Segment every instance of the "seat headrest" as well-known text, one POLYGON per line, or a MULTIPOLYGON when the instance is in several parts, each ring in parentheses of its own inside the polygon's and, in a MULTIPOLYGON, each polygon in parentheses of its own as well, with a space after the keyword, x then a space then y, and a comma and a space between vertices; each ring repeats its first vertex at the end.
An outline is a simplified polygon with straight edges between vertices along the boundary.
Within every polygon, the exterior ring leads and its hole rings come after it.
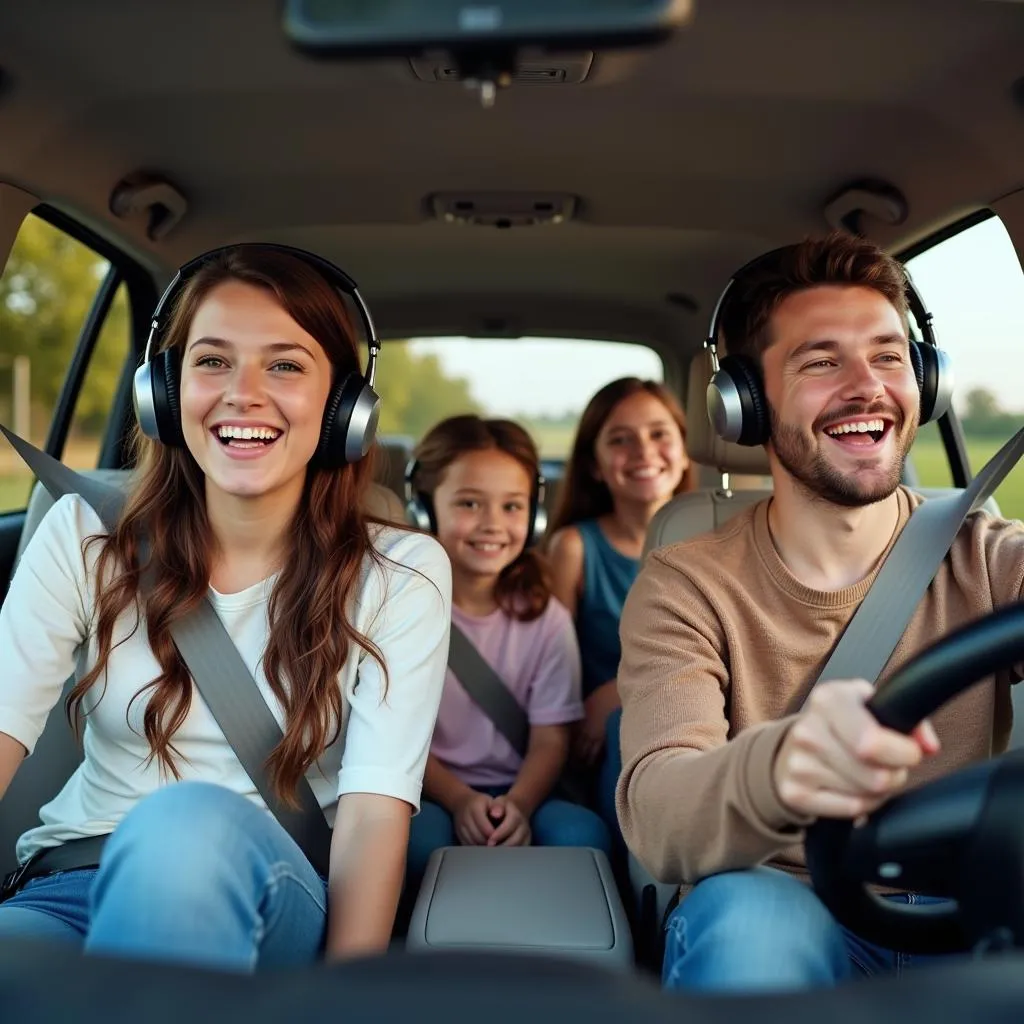
POLYGON ((724 441, 715 433, 709 417, 707 405, 707 387, 713 373, 713 364, 709 350, 703 347, 690 362, 686 410, 687 414, 687 450, 691 459, 700 464, 714 468, 721 472, 741 474, 766 475, 771 473, 766 451, 762 446, 748 447, 724 441))

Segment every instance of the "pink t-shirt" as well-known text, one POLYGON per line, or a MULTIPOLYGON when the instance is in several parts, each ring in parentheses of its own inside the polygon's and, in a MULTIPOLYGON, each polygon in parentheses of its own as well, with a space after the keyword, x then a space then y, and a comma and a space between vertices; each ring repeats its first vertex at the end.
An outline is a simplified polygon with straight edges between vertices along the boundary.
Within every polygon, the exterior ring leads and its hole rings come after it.
MULTIPOLYGON (((561 725, 582 719, 580 657, 572 619, 567 609, 553 596, 541 616, 530 622, 517 621, 499 609, 484 617, 471 616, 452 606, 452 619, 504 682, 526 712, 531 725, 561 725)), ((523 760, 467 693, 449 667, 446 677, 430 752, 467 785, 476 787, 512 785, 523 760)))

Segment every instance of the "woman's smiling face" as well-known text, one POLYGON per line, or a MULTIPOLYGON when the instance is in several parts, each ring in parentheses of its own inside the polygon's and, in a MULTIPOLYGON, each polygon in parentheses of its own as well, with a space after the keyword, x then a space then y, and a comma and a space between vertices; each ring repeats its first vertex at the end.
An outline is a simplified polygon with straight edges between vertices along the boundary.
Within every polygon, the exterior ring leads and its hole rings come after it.
POLYGON ((208 498, 211 489, 239 498, 260 498, 283 491, 301 493, 307 467, 319 444, 324 411, 332 380, 332 367, 323 347, 290 316, 269 291, 237 280, 229 280, 214 287, 199 305, 190 325, 183 355, 180 390, 183 435, 188 448, 206 476, 208 498))

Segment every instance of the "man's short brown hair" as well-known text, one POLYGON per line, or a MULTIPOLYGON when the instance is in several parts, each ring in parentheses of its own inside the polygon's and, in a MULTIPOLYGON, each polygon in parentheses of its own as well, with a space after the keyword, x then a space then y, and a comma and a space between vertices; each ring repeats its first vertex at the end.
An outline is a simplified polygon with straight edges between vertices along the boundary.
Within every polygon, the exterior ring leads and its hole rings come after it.
POLYGON ((744 271, 731 287, 720 320, 726 354, 746 356, 760 362, 760 357, 771 342, 770 318, 781 302, 790 295, 820 285, 846 285, 872 288, 884 296, 895 308, 905 323, 907 318, 906 275, 901 263, 872 243, 851 234, 835 231, 824 237, 812 238, 767 254, 744 271))

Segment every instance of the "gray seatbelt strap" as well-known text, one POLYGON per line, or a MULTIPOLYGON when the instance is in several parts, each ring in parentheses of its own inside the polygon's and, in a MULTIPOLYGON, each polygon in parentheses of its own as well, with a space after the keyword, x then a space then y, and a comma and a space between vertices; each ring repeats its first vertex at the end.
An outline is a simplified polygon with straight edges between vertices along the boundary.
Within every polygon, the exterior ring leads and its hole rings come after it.
MULTIPOLYGON (((329 865, 331 830, 306 777, 300 780, 295 794, 300 808, 291 808, 278 798, 267 775, 266 764, 270 754, 283 737, 282 731, 240 654, 209 601, 205 597, 193 611, 170 625, 171 636, 201 695, 243 767, 272 813, 321 875, 327 876, 329 865)), ((77 493, 94 509, 110 533, 115 529, 126 496, 120 489, 83 477, 1 425, 0 429, 56 501, 65 493, 77 493)))
POLYGON ((1024 431, 1023 427, 993 456, 964 491, 925 500, 915 509, 890 551, 866 595, 847 626, 817 681, 861 678, 873 682, 878 679, 968 515, 982 507, 1024 453, 1024 431))
POLYGON ((32 445, 0 423, 0 430, 51 495, 55 501, 65 493, 76 493, 92 507, 108 531, 112 531, 118 519, 124 503, 124 494, 119 488, 81 476, 56 459, 32 445))
POLYGON ((295 792, 298 808, 289 807, 276 795, 267 776, 266 763, 272 751, 283 738, 283 733, 254 679, 210 602, 205 597, 192 612, 169 625, 172 637, 204 700, 245 770, 275 817, 304 853, 315 869, 325 878, 328 874, 332 832, 306 777, 300 779, 295 792))
POLYGON ((527 714, 494 670, 460 629, 452 622, 450 637, 448 665, 470 697, 483 711, 521 757, 525 757, 528 746, 530 725, 527 714))
MULTIPOLYGON (((527 713, 511 693, 506 685, 469 639, 453 622, 451 626, 448 665, 470 697, 482 710, 520 756, 525 759, 529 745, 530 725, 527 713)), ((551 794, 560 799, 583 805, 589 802, 589 785, 570 764, 566 764, 551 794)))

